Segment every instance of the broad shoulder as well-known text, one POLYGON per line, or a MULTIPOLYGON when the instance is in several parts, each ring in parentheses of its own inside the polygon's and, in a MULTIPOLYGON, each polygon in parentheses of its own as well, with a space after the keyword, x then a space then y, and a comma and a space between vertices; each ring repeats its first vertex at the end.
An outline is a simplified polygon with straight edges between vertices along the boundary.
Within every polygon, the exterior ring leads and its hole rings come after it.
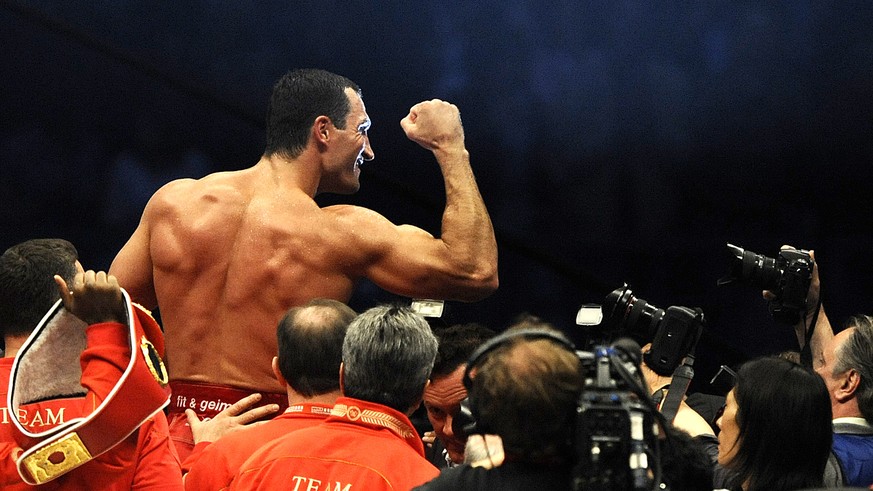
POLYGON ((169 182, 160 187, 154 194, 151 201, 171 200, 197 187, 198 183, 203 179, 184 178, 182 179, 177 179, 169 182))
POLYGON ((366 237, 377 239, 387 234, 392 235, 400 233, 413 233, 433 237, 430 233, 418 227, 411 225, 396 225, 384 216, 371 209, 353 205, 333 205, 322 209, 326 215, 339 222, 338 225, 353 233, 364 232, 366 237))
POLYGON ((155 192, 147 205, 146 212, 157 213, 181 206, 188 206, 194 203, 199 199, 206 199, 210 201, 235 201, 249 195, 251 186, 247 177, 242 170, 233 172, 222 172, 211 174, 199 179, 184 178, 171 181, 160 188, 155 192))
POLYGON ((243 190, 249 187, 250 178, 245 171, 230 171, 210 174, 199 179, 187 178, 173 180, 164 185, 155 192, 154 198, 165 199, 181 198, 186 196, 190 197, 191 193, 199 194, 213 192, 219 192, 238 191, 243 190))

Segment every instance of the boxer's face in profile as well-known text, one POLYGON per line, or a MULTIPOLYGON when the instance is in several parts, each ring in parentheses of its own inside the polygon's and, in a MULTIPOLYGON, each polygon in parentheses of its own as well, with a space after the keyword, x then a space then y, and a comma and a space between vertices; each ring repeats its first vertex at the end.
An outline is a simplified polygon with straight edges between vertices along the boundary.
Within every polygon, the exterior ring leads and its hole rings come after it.
POLYGON ((341 129, 334 124, 330 125, 329 133, 331 150, 329 154, 320 185, 320 192, 331 192, 341 194, 352 194, 360 188, 360 167, 364 162, 373 160, 374 153, 370 144, 368 133, 371 123, 362 99, 354 90, 347 87, 345 91, 348 98, 350 109, 345 122, 345 127, 341 129))

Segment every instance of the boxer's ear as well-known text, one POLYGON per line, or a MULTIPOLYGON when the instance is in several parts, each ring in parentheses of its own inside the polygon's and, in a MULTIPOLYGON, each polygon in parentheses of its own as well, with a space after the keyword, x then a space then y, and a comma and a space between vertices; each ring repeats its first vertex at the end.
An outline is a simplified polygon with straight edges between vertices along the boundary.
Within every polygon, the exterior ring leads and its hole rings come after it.
POLYGON ((316 117, 316 118, 313 124, 312 131, 312 135, 316 142, 323 144, 330 142, 331 131, 334 126, 330 118, 324 115, 316 117))

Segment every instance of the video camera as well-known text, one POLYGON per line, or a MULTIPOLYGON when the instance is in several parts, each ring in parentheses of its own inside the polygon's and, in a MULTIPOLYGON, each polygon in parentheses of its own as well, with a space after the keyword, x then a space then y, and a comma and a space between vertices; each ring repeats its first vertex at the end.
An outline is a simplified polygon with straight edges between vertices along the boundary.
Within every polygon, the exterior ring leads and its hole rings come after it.
POLYGON ((795 249, 782 249, 776 258, 772 258, 746 250, 731 244, 727 244, 731 260, 728 274, 716 282, 719 286, 737 282, 743 282, 771 291, 775 295, 768 303, 769 312, 776 321, 788 324, 796 324, 806 312, 806 300, 811 281, 814 263, 808 251, 795 249))
POLYGON ((655 420, 660 415, 649 397, 639 372, 640 348, 635 341, 623 337, 608 347, 598 347, 592 352, 578 352, 587 376, 579 400, 575 425, 574 451, 576 456, 572 486, 574 490, 610 491, 617 490, 644 490, 657 489, 661 481, 660 454, 655 420))
MULTIPOLYGON (((602 305, 584 305, 577 314, 577 325, 598 326, 590 331, 589 341, 593 341, 591 351, 578 350, 568 341, 558 341, 573 350, 581 362, 584 377, 584 384, 576 405, 576 414, 572 430, 572 446, 575 458, 572 471, 572 486, 573 490, 602 491, 667 489, 662 486, 661 451, 658 426, 666 427, 669 420, 653 401, 640 367, 641 359, 645 356, 646 364, 661 375, 674 375, 674 382, 684 380, 686 385, 674 391, 680 401, 692 374, 693 354, 705 324, 702 310, 683 307, 673 307, 663 310, 635 297, 628 286, 624 285, 609 294, 602 305), (631 337, 652 343, 652 349, 642 356, 639 342, 631 337)), ((460 403, 461 410, 452 423, 456 435, 486 432, 476 421, 471 401, 469 397, 460 403)), ((535 330, 503 334, 479 347, 469 360, 465 377, 486 352, 510 336, 553 337, 549 333, 535 330)))
MULTIPOLYGON (((575 416, 570 433, 573 453, 572 486, 574 490, 597 491, 658 490, 661 482, 660 451, 656 421, 664 425, 664 419, 651 399, 639 367, 641 351, 637 342, 627 338, 620 339, 608 346, 601 346, 592 351, 580 351, 562 335, 535 329, 525 329, 502 334, 480 346, 470 357, 464 376, 464 385, 471 391, 472 385, 469 375, 486 354, 510 339, 520 337, 550 339, 575 353, 581 363, 580 369, 584 379, 583 386, 575 406, 575 416)), ((488 432, 489 428, 477 421, 473 401, 469 397, 460 402, 460 411, 453 421, 453 430, 457 436, 488 432)))

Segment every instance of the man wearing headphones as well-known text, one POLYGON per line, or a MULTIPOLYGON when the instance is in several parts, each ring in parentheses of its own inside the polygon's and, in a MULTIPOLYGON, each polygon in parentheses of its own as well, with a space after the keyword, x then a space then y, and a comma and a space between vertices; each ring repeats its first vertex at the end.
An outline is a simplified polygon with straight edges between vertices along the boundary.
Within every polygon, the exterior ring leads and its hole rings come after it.
POLYGON ((572 464, 572 426, 579 396, 584 384, 581 362, 566 339, 558 332, 543 330, 510 330, 485 343, 471 357, 464 378, 477 433, 500 435, 506 459, 503 464, 493 468, 462 466, 444 470, 436 479, 416 489, 426 490, 475 489, 570 489, 572 464))

